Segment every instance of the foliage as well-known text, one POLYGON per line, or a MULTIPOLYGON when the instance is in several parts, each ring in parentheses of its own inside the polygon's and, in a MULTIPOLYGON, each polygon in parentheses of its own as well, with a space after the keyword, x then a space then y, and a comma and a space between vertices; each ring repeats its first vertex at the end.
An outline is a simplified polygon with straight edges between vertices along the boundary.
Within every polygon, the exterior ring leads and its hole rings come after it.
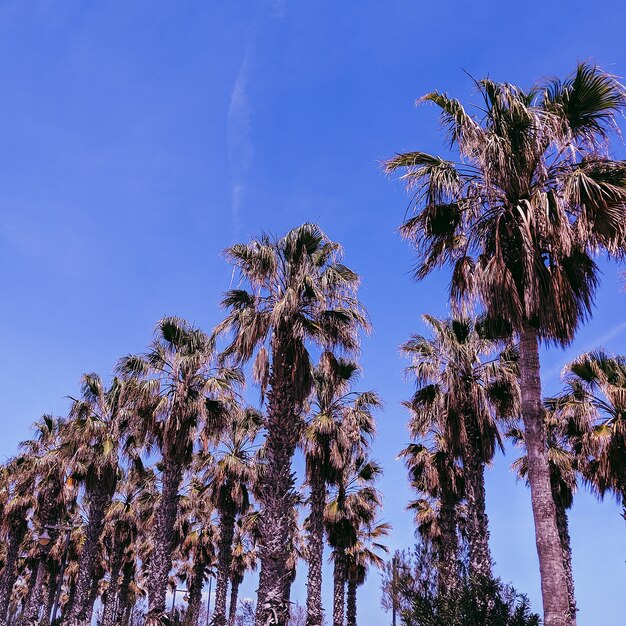
POLYGON ((440 592, 436 581, 437 555, 432 545, 423 541, 410 551, 396 552, 392 560, 387 563, 382 580, 382 605, 388 612, 395 606, 401 623, 405 626, 540 626, 539 616, 531 612, 527 598, 512 587, 496 579, 471 580, 464 574, 454 595, 440 592))

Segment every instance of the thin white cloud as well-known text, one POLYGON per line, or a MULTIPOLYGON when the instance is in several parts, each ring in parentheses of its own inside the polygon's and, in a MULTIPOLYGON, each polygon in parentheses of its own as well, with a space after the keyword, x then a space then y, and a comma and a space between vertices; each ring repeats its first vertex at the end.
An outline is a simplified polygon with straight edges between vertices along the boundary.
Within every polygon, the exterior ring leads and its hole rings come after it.
POLYGON ((231 205, 233 232, 234 237, 239 238, 240 216, 247 176, 253 161, 254 149, 252 138, 252 119, 250 103, 248 94, 250 50, 248 50, 239 68, 231 94, 227 120, 228 159, 232 174, 231 205))

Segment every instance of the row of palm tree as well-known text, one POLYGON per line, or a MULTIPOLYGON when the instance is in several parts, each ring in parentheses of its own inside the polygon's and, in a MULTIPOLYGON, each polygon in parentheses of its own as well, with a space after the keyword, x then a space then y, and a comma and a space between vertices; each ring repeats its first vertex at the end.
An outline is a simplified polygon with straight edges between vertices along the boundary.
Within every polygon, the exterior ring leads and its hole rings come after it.
MULTIPOLYGON (((224 294, 225 318, 210 335, 178 318, 161 319, 147 352, 122 358, 108 387, 97 374, 85 375, 66 419, 44 418, 38 432, 0 472, 0 509, 3 538, 0 580, 0 624, 10 617, 28 623, 62 603, 61 623, 75 626, 88 624, 98 601, 106 623, 127 623, 140 596, 145 593, 147 626, 167 623, 166 593, 171 580, 185 581, 189 601, 184 620, 190 626, 197 624, 205 579, 213 571, 216 579, 214 624, 221 626, 234 617, 240 582, 255 561, 260 565, 256 625, 288 624, 291 588, 300 558, 307 560, 307 624, 323 624, 321 585, 324 538, 333 552, 333 626, 356 624, 356 589, 363 581, 369 564, 378 564, 387 525, 379 521, 381 498, 375 486, 381 467, 371 459, 369 448, 380 399, 372 392, 354 391, 360 338, 371 326, 358 296, 359 276, 342 263, 342 249, 313 224, 304 224, 278 239, 265 235, 225 251, 238 286, 224 294), (243 398, 244 370, 260 388, 261 410, 249 407, 243 398), (306 457, 305 475, 301 486, 291 464, 299 448, 306 457)), ((502 443, 501 421, 527 450, 520 469, 530 484, 546 626, 566 626, 576 621, 566 521, 573 476, 580 476, 600 493, 624 493, 622 359, 604 354, 572 369, 567 391, 544 407, 540 381, 539 343, 567 345, 590 313, 598 281, 597 254, 620 258, 626 250, 626 163, 612 159, 607 146, 617 115, 626 106, 626 92, 614 77, 587 63, 564 81, 546 81, 528 90, 486 79, 475 83, 482 100, 478 115, 469 115, 458 101, 436 91, 422 98, 437 105, 460 163, 419 152, 400 154, 385 164, 389 173, 400 169, 413 195, 414 214, 400 228, 416 249, 418 279, 449 265, 452 320, 426 318, 434 337, 413 337, 404 347, 418 388, 410 402, 412 443, 403 451, 419 498, 414 502, 419 532, 435 540, 442 564, 438 585, 453 592, 459 578, 459 553, 467 543, 469 575, 480 580, 493 577, 483 472, 502 443), (571 455, 571 476, 555 462, 571 455)))
POLYGON ((527 90, 488 79, 475 81, 479 98, 473 115, 457 100, 435 90, 419 100, 439 106, 450 149, 459 155, 458 162, 421 152, 402 153, 386 162, 387 172, 400 171, 412 195, 413 214, 402 224, 401 233, 415 247, 417 280, 443 267, 451 268, 449 299, 454 318, 448 322, 427 318, 435 336, 431 339, 416 337, 404 347, 411 357, 418 390, 409 404, 412 414, 410 429, 416 441, 403 452, 420 498, 414 503, 420 532, 437 536, 443 568, 440 584, 449 588, 457 577, 448 567, 458 561, 460 523, 469 548, 469 566, 473 575, 489 576, 491 565, 482 473, 502 440, 495 421, 520 417, 523 425, 515 431, 527 450, 520 467, 530 486, 546 626, 563 626, 575 623, 576 612, 570 562, 562 553, 569 550, 565 511, 571 504, 575 475, 581 475, 601 496, 609 490, 623 498, 624 431, 622 359, 604 354, 585 355, 569 367, 565 394, 543 406, 538 344, 568 346, 579 326, 590 316, 600 276, 595 257, 622 258, 626 250, 626 162, 611 158, 608 141, 626 104, 626 90, 615 78, 590 63, 581 63, 568 79, 544 81, 527 90), (575 465, 562 466, 564 459, 575 452, 575 465), (602 411, 608 416, 597 425, 593 419, 602 411))
POLYGON ((167 590, 183 582, 186 590, 185 626, 198 626, 206 579, 215 577, 214 626, 234 625, 240 587, 247 573, 260 563, 257 624, 288 623, 291 588, 299 560, 308 562, 307 621, 311 624, 323 624, 321 585, 324 544, 330 545, 335 566, 334 625, 348 625, 356 625, 356 588, 363 583, 369 566, 382 564, 380 539, 390 528, 378 520, 382 502, 375 485, 382 471, 369 454, 375 430, 374 413, 382 404, 376 393, 354 391, 360 369, 353 357, 358 351, 358 332, 368 327, 367 317, 356 296, 358 277, 340 262, 341 249, 313 225, 305 224, 280 239, 263 238, 229 249, 228 254, 251 290, 236 289, 225 294, 226 319, 209 335, 180 318, 164 317, 157 325, 153 341, 144 353, 122 357, 108 386, 97 374, 85 374, 66 418, 43 417, 35 426, 36 437, 21 444, 19 453, 1 468, 0 527, 5 547, 0 550, 0 623, 37 624, 59 617, 62 626, 89 625, 98 606, 101 625, 128 624, 139 602, 147 604, 142 623, 152 626, 168 623, 167 590), (261 390, 261 409, 250 407, 243 398, 244 367, 254 357, 251 374, 261 390), (297 448, 305 455, 306 471, 300 486, 290 466, 297 448), (220 353, 216 346, 224 335, 228 341, 220 353))

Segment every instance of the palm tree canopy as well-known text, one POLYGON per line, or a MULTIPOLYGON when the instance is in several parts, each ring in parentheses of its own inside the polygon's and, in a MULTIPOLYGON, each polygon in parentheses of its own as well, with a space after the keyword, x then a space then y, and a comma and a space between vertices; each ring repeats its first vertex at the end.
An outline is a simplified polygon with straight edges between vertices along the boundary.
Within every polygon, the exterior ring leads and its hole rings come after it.
POLYGON ((210 337, 181 318, 165 317, 157 323, 154 338, 147 353, 140 355, 130 355, 121 359, 117 368, 121 375, 128 379, 146 381, 150 394, 136 408, 143 419, 144 435, 148 435, 160 448, 165 459, 175 459, 184 465, 191 461, 195 432, 202 430, 205 437, 214 438, 226 427, 226 404, 235 397, 235 391, 243 382, 243 375, 240 369, 216 365, 216 356, 214 343, 210 337))
POLYGON ((342 470, 349 461, 349 457, 363 455, 367 451, 370 441, 376 430, 374 411, 383 405, 376 392, 358 392, 350 390, 360 371, 356 362, 342 357, 336 357, 331 351, 324 351, 313 373, 313 390, 310 402, 310 409, 302 443, 305 453, 307 478, 319 474, 324 477, 326 483, 336 483, 340 478, 342 470))
POLYGON ((411 412, 410 430, 413 437, 424 437, 434 425, 446 437, 453 453, 460 454, 469 446, 475 446, 486 464, 491 461, 497 445, 502 447, 496 419, 517 417, 519 413, 519 396, 515 356, 509 348, 498 353, 496 343, 487 336, 481 322, 463 318, 440 320, 428 314, 421 317, 432 331, 432 338, 415 335, 402 347, 403 352, 413 360, 406 373, 415 378, 417 389, 410 401, 404 404, 411 412), (473 437, 469 432, 471 428, 477 430, 473 437))
POLYGON ((603 496, 609 490, 623 499, 626 494, 626 357, 613 355, 603 350, 595 350, 581 355, 564 368, 565 389, 561 395, 548 401, 548 406, 562 420, 572 422, 577 455, 584 478, 603 496))
POLYGON ((425 95, 419 102, 432 102, 441 109, 442 124, 447 130, 451 147, 457 148, 462 160, 458 163, 421 152, 402 153, 386 162, 386 171, 404 170, 403 178, 412 192, 415 212, 401 227, 402 235, 414 243, 417 253, 417 279, 444 265, 452 266, 451 298, 456 305, 463 305, 477 294, 491 316, 504 319, 517 331, 526 324, 536 329, 543 340, 569 343, 576 329, 589 313, 598 281, 594 255, 599 249, 615 256, 623 255, 626 239, 626 162, 610 159, 607 139, 626 103, 625 88, 612 76, 593 65, 582 63, 566 81, 546 81, 525 92, 514 85, 485 79, 476 82, 482 101, 481 116, 469 115, 460 102, 436 91, 425 95))
POLYGON ((347 552, 347 567, 348 577, 354 580, 358 586, 364 584, 370 565, 380 570, 384 566, 385 562, 379 553, 388 553, 388 549, 386 545, 381 543, 381 539, 389 534, 392 526, 384 521, 373 525, 367 525, 359 528, 357 535, 357 542, 347 552))
POLYGON ((382 468, 377 462, 366 457, 356 457, 344 468, 342 478, 332 494, 326 506, 325 515, 325 521, 329 545, 334 548, 347 549, 356 544, 358 537, 358 529, 362 526, 374 523, 377 512, 382 505, 381 493, 373 486, 382 473, 382 468))
POLYGON ((69 419, 63 427, 61 454, 68 462, 75 477, 85 480, 87 488, 99 484, 112 491, 118 478, 120 454, 132 457, 136 454, 132 447, 126 447, 127 435, 134 426, 136 417, 136 408, 149 391, 140 382, 113 377, 108 389, 98 374, 89 373, 82 376, 80 388, 81 394, 79 398, 73 398, 69 419))
POLYGON ((223 353, 224 358, 233 357, 239 363, 249 360, 258 348, 253 373, 264 395, 269 383, 270 367, 268 349, 274 340, 279 342, 293 360, 292 383, 296 399, 301 403, 305 401, 312 384, 311 367, 305 344, 307 340, 329 349, 337 347, 353 352, 359 348, 358 329, 370 329, 366 314, 355 294, 360 281, 357 274, 341 263, 342 249, 325 235, 317 225, 307 223, 290 231, 280 239, 264 235, 245 244, 236 244, 225 251, 226 258, 239 270, 241 278, 250 286, 250 291, 235 289, 228 291, 221 303, 229 312, 225 320, 215 329, 215 334, 232 333, 232 340, 223 353))

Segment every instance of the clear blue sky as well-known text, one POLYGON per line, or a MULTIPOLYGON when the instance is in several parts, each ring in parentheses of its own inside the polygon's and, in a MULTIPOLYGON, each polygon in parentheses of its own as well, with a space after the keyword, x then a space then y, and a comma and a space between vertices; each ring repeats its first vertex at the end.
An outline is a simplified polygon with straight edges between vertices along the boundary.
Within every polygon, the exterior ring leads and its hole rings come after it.
MULTIPOLYGON (((156 320, 165 313, 184 316, 209 330, 221 318, 217 300, 229 284, 230 271, 218 253, 223 247, 266 229, 277 234, 304 221, 316 221, 346 248, 346 261, 364 276, 362 296, 371 313, 375 331, 363 344, 364 388, 374 388, 386 399, 375 454, 384 466, 385 518, 393 524, 392 549, 413 543, 412 519, 403 509, 409 497, 403 467, 393 458, 406 441, 405 414, 398 403, 412 391, 403 378, 398 346, 413 332, 421 330, 420 313, 446 314, 446 274, 437 275, 416 286, 410 278, 411 253, 395 233, 408 201, 403 189, 380 173, 378 161, 404 149, 439 150, 442 144, 433 109, 412 107, 415 98, 436 87, 463 98, 472 94, 470 74, 527 84, 542 76, 565 75, 579 59, 593 58, 618 75, 626 76, 626 5, 619 1, 461 2, 283 0, 248 2, 96 2, 19 0, 0 4, 0 271, 3 294, 0 318, 4 331, 0 378, 0 455, 8 456, 28 433, 28 425, 43 412, 63 413, 83 371, 109 373, 118 356, 144 348, 156 320)), ((623 624, 626 530, 614 502, 599 504, 583 491, 571 512, 575 575, 580 611, 579 626, 623 624)), ((488 476, 488 504, 497 574, 529 594, 538 610, 540 597, 528 491, 507 469, 515 454, 497 460, 488 476)), ((572 349, 543 354, 546 391, 556 391, 561 366, 581 350, 600 345, 626 354, 625 300, 615 267, 606 267, 594 320, 583 329, 572 349)), ((378 609, 378 578, 374 573, 358 599, 362 626, 376 626, 389 620, 378 609)), ((303 572, 293 589, 301 601, 305 595, 303 572)), ((625 159, 626 149, 619 143, 614 154, 625 159)))

